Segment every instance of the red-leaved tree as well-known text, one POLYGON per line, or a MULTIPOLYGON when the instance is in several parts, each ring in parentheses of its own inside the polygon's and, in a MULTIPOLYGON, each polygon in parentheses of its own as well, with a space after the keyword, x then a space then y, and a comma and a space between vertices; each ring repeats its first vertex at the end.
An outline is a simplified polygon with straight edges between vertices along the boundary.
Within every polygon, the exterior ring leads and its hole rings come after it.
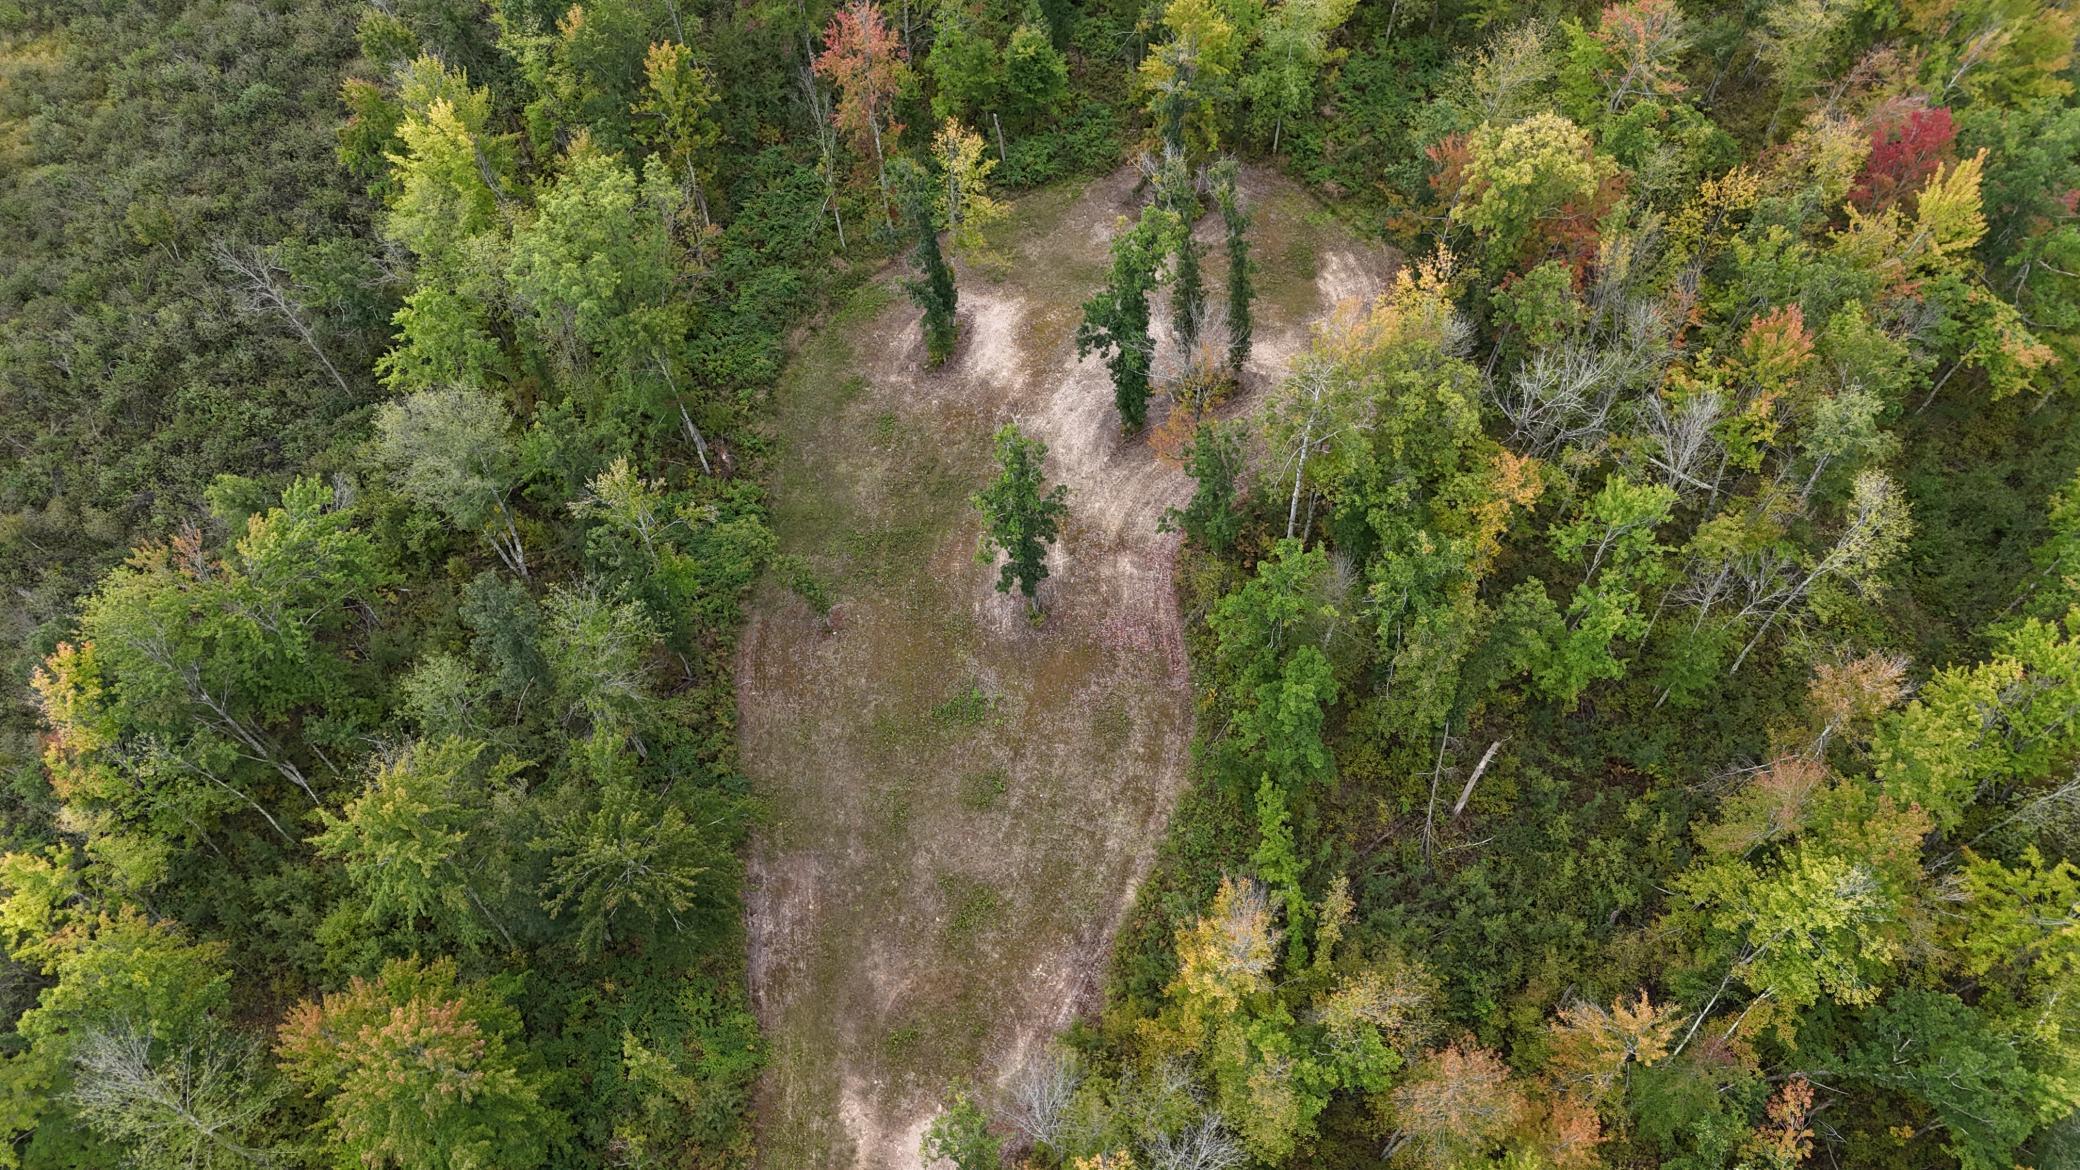
POLYGON ((1957 131, 1949 109, 1916 109, 1875 119, 1871 127, 1872 150, 1850 193, 1851 203, 1864 212, 1881 212, 1919 189, 1934 171, 1951 156, 1950 148, 1957 131))
POLYGON ((834 120, 853 139, 856 149, 872 152, 886 212, 893 223, 893 209, 888 186, 883 139, 900 134, 902 127, 893 117, 894 104, 907 72, 906 57, 899 38, 872 0, 855 0, 835 11, 824 35, 825 47, 812 64, 814 72, 837 87, 839 98, 834 120))

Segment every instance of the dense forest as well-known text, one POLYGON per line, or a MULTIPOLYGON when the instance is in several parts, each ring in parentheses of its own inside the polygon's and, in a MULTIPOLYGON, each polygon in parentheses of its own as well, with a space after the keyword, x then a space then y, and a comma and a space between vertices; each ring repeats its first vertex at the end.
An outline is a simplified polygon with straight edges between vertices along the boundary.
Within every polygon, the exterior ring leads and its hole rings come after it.
MULTIPOLYGON (((57 0, 0 4, 0 576, 9 586, 0 795, 0 1167, 716 1167, 760 1164, 759 1081, 768 1060, 747 979, 743 855, 764 807, 737 754, 736 634, 758 589, 831 615, 845 588, 781 549, 770 524, 771 401, 792 353, 855 288, 892 277, 912 302, 925 366, 963 344, 962 294, 1026 194, 1133 169, 1137 202, 1074 326, 1078 352, 1103 365, 1121 438, 1177 465, 1196 489, 1169 515, 1195 717, 1189 783, 1104 974, 1101 1004, 1045 1050, 947 1087, 917 1156, 929 1165, 1137 1170, 1279 1167, 2057 1170, 2080 1165, 2080 244, 2079 8, 2027 0, 860 0, 722 5, 660 0, 57 0), (1405 261, 1378 299, 1337 306, 1275 379, 1250 376, 1253 303, 1290 257, 1257 246, 1243 166, 1280 170, 1405 261)), ((1085 500, 1051 481, 1046 446, 1007 425, 972 499, 984 573, 1046 636, 1049 559, 1085 500)))

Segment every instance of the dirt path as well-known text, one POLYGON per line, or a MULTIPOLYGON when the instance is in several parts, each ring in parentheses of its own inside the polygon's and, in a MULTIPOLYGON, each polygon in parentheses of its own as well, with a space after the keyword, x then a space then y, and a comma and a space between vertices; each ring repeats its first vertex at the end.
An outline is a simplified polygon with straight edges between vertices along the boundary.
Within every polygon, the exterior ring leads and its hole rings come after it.
MULTIPOLYGON (((1176 539, 1156 533, 1157 517, 1189 496, 1190 480, 1119 434, 1104 366, 1073 353, 1080 302, 1100 284, 1115 218, 1139 207, 1129 171, 1080 189, 1044 191, 1021 202, 1002 280, 961 271, 961 345, 942 371, 924 371, 913 309, 883 280, 859 296, 804 350, 776 395, 773 519, 784 551, 803 557, 839 604, 828 622, 776 584, 764 586, 742 642, 737 681, 744 763, 770 815, 751 852, 748 892, 752 990, 773 1050, 760 1101, 762 1162, 770 1168, 915 1168, 921 1131, 950 1080, 988 1086, 1093 1000, 1117 929, 1183 783, 1192 720, 1181 631, 1169 580, 1176 539), (995 570, 973 563, 978 527, 967 497, 988 474, 990 432, 1010 418, 1050 445, 1049 474, 1070 487, 1070 517, 1042 592, 1048 621, 1031 627, 1020 600, 994 592, 995 570)), ((1385 250, 1356 245, 1291 184, 1254 172, 1244 184, 1257 208, 1261 298, 1253 381, 1268 385, 1304 343, 1306 324, 1338 298, 1376 294, 1392 266, 1385 250)))

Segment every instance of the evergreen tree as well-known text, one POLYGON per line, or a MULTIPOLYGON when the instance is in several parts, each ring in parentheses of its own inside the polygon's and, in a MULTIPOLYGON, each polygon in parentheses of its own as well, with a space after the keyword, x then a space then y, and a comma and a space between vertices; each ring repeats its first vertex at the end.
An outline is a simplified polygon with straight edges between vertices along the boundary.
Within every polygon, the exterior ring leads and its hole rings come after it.
POLYGON ((485 818, 484 800, 471 773, 485 746, 476 740, 446 739, 409 742, 390 759, 377 761, 371 784, 338 815, 321 810, 324 830, 310 840, 321 855, 343 862, 362 920, 374 926, 398 919, 408 932, 427 922, 427 934, 473 948, 489 937, 471 880, 471 842, 485 818))
POLYGON ((577 929, 573 941, 580 956, 596 959, 607 945, 634 936, 651 938, 683 929, 685 914, 694 909, 718 859, 702 828, 669 798, 654 796, 637 788, 625 775, 614 775, 628 768, 625 758, 589 765, 595 776, 605 773, 597 805, 582 815, 560 817, 536 845, 551 857, 542 891, 550 917, 568 921, 577 929))
POLYGON ((1237 188, 1238 167, 1233 159, 1227 159, 1213 167, 1215 197, 1224 221, 1228 259, 1227 289, 1230 367, 1238 377, 1248 357, 1252 343, 1251 302, 1253 298, 1252 271, 1247 235, 1250 219, 1247 209, 1242 205, 1237 188))
POLYGON ((1179 236, 1173 263, 1173 291, 1172 298, 1173 326, 1179 348, 1188 353, 1197 345, 1204 306, 1204 289, 1198 248, 1187 219, 1179 236))
POLYGON ((1006 558, 997 583, 998 592, 1009 592, 1014 582, 1026 596, 1033 615, 1040 613, 1035 590, 1048 575, 1045 547, 1055 541, 1066 505, 1067 486, 1044 487, 1044 463, 1048 449, 1042 441, 1025 437, 1014 422, 995 433, 996 452, 1001 471, 995 482, 972 498, 984 517, 985 530, 977 555, 978 563, 988 564, 1000 550, 1006 558))
POLYGON ((1136 225, 1119 236, 1113 243, 1111 272, 1107 287, 1084 303, 1085 318, 1077 333, 1078 356, 1094 352, 1106 353, 1123 429, 1132 432, 1146 421, 1153 344, 1149 328, 1150 317, 1149 294, 1155 284, 1173 214, 1159 208, 1149 208, 1136 225))
POLYGON ((951 270, 941 250, 929 200, 921 183, 915 183, 906 199, 916 237, 915 260, 922 277, 905 282, 906 291, 923 312, 921 327, 925 340, 928 365, 938 366, 950 355, 957 336, 956 313, 958 295, 951 270))
POLYGON ((1198 483, 1196 492, 1186 509, 1168 509, 1159 522, 1159 531, 1180 531, 1215 552, 1225 552, 1232 547, 1241 527, 1242 517, 1236 510, 1237 478, 1242 465, 1242 437, 1237 427, 1203 420, 1185 454, 1186 472, 1198 483))

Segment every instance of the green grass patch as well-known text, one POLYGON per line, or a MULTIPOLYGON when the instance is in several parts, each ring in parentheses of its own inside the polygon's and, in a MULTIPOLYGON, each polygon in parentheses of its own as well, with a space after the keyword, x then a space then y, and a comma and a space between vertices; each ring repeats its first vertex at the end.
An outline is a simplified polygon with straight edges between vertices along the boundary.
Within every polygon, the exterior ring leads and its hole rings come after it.
POLYGON ((840 541, 840 548, 846 559, 850 574, 876 584, 891 584, 907 572, 921 568, 929 554, 937 532, 928 521, 907 524, 860 529, 845 533, 840 541))
POLYGON ((924 1032, 920 1025, 913 1021, 904 1024, 889 1031, 883 1043, 885 1057, 893 1064, 906 1065, 918 1059, 924 1052, 924 1032))
POLYGON ((993 768, 969 773, 960 781, 959 800, 962 806, 972 811, 987 811, 998 803, 1008 790, 1008 774, 1003 768, 993 768))
POLYGON ((995 888, 974 879, 955 875, 941 875, 939 884, 948 907, 945 935, 948 946, 957 948, 969 945, 981 934, 996 925, 1003 916, 1005 905, 1003 897, 995 888))
POLYGON ((823 331, 823 336, 842 334, 847 328, 853 328, 867 324, 892 302, 897 291, 894 285, 883 281, 871 281, 862 285, 832 313, 828 327, 823 331))
POLYGON ((916 816, 912 781, 902 778, 874 795, 874 826, 885 840, 898 841, 907 835, 916 816))
POLYGON ((1123 702, 1116 698, 1094 712, 1091 718, 1091 733, 1095 742, 1108 752, 1114 752, 1125 746, 1132 731, 1133 722, 1131 713, 1123 702))
POLYGON ((984 690, 980 684, 971 683, 968 687, 933 708, 931 718, 934 725, 943 731, 973 730, 989 720, 996 710, 998 699, 984 690))

